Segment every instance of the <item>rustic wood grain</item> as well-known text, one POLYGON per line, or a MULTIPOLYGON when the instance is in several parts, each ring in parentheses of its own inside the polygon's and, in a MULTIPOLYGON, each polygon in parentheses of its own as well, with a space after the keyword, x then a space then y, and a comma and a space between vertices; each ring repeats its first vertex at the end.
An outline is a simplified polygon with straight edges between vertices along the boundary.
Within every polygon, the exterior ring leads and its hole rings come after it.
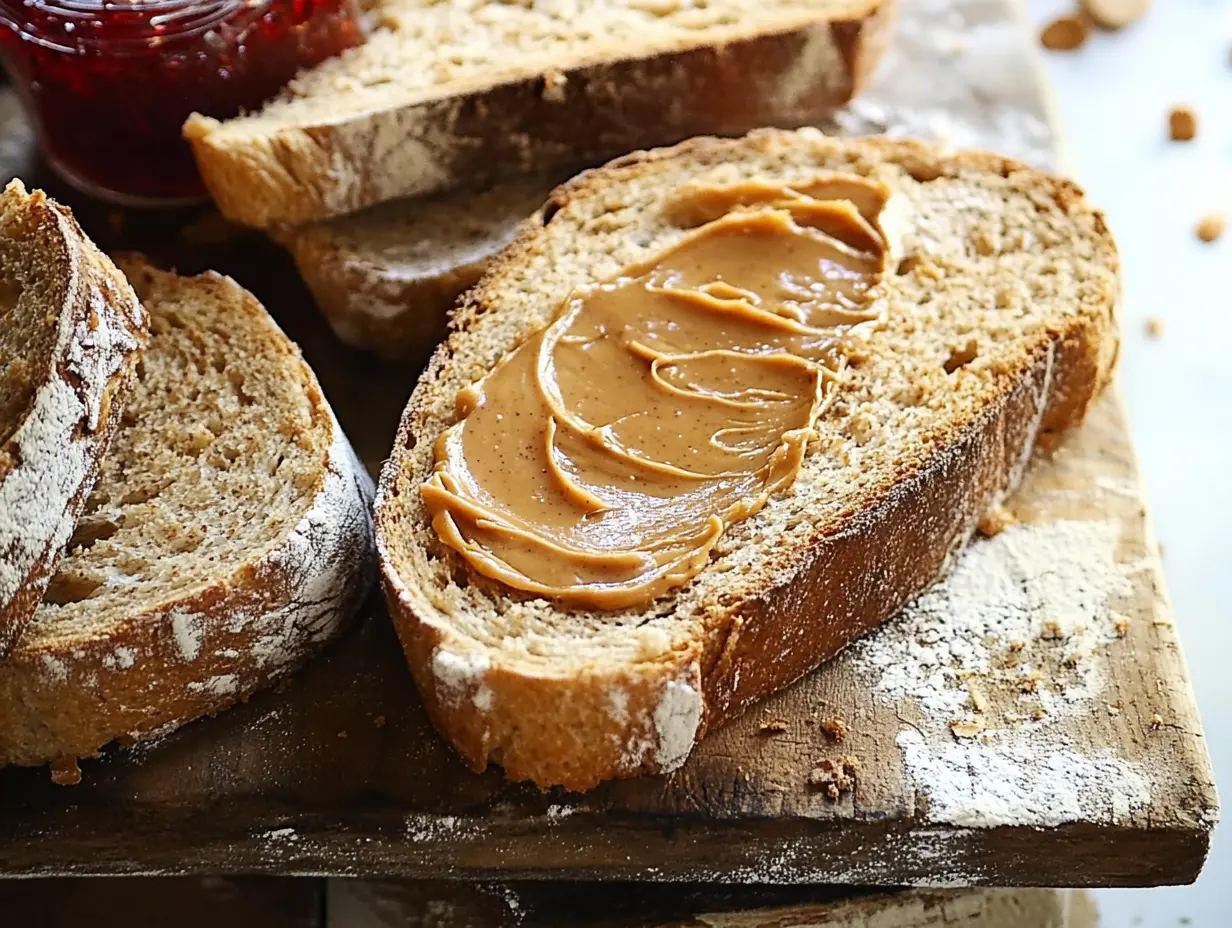
POLYGON ((83 879, 64 878, 0 881, 0 923, 18 928, 142 928, 325 928, 325 897, 323 880, 255 877, 223 877, 218 876, 126 879, 83 879))
MULTIPOLYGON (((939 755, 958 744, 947 722, 914 700, 877 695, 878 677, 854 649, 706 739, 683 769, 670 777, 611 783, 585 795, 547 794, 503 781, 498 770, 472 775, 429 727, 381 603, 371 600, 364 623, 282 689, 152 744, 85 763, 83 785, 67 789, 51 785, 44 770, 0 771, 0 874, 255 872, 285 874, 495 878, 546 875, 592 878, 918 885, 1147 885, 1192 881, 1205 860, 1217 806, 1210 766, 1170 615, 1119 398, 1109 395, 1085 427, 1035 467, 1012 509, 1025 524, 1047 525, 1058 519, 1114 526, 1118 575, 1132 586, 1106 606, 1125 617, 1124 636, 1099 642, 1083 664, 1103 683, 1090 701, 1039 720, 1012 720, 1031 704, 1005 680, 982 682, 987 733, 963 743, 1009 739, 1029 757, 1032 784, 1055 775, 1040 759, 1057 756, 1132 770, 1148 797, 1119 811, 1072 815, 1050 828, 1040 824, 1056 811, 1011 796, 1011 813, 981 823, 941 802, 937 778, 905 764, 899 740, 916 737, 925 755, 939 755), (818 761, 858 760, 854 786, 833 798, 807 782, 818 761), (850 731, 840 744, 828 739, 817 721, 841 718, 850 731), (760 730, 775 718, 788 723, 779 735, 760 730)), ((955 143, 978 142, 1043 163, 1055 163, 1055 144, 1021 33, 1001 0, 910 1, 887 72, 871 93, 835 120, 838 127, 947 135, 955 143)), ((384 362, 341 348, 317 317, 288 260, 258 237, 223 235, 208 219, 181 233, 187 214, 124 216, 82 203, 82 223, 106 247, 141 247, 185 272, 219 267, 256 292, 301 345, 366 463, 380 466, 417 366, 384 362)), ((79 203, 30 161, 29 137, 8 98, 0 106, 0 165, 79 203)), ((1033 640, 1028 651, 1050 675, 1046 688, 1065 683, 1062 649, 1033 640)), ((900 621, 876 633, 875 643, 910 651, 909 628, 900 621)), ((977 773, 969 787, 978 797, 1004 788, 996 775, 977 773)))
POLYGON ((454 884, 437 881, 389 882, 329 880, 327 891, 327 928, 395 928, 423 924, 438 928, 814 928, 821 925, 842 928, 1094 928, 1098 919, 1092 899, 1083 891, 1036 889, 1001 890, 991 889, 856 892, 824 887, 713 887, 670 885, 615 886, 611 884, 545 882, 454 884))

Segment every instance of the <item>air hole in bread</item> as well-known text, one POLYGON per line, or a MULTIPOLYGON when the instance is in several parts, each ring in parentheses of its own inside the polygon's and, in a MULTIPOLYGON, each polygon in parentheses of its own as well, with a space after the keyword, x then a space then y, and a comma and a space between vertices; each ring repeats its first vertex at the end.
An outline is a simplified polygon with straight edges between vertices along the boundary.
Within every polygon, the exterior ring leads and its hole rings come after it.
POLYGON ((44 599, 45 603, 62 606, 87 600, 104 585, 101 581, 69 572, 63 572, 55 575, 48 586, 44 599))
POLYGON ((544 205, 542 209, 542 223, 545 227, 560 210, 560 204, 554 200, 548 200, 544 205))
POLYGON ((99 541, 108 539, 116 533, 121 526, 123 519, 113 520, 105 517, 87 516, 82 518, 73 534, 67 547, 71 551, 82 551, 87 550, 99 541))
POLYGON ((949 356, 944 364, 944 369, 947 374, 951 374, 960 368, 974 361, 978 355, 978 345, 975 339, 971 339, 965 345, 951 349, 949 356))

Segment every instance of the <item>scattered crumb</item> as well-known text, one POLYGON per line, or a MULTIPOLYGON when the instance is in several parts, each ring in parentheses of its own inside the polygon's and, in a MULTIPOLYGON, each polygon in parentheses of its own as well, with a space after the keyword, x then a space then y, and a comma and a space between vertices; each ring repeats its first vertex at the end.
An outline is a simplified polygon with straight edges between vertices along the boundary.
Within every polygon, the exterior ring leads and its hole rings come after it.
POLYGON ((1019 641, 1014 641, 1009 644, 1009 651, 1016 653, 1021 652, 1025 646, 1025 642, 1019 641))
POLYGON ((808 785, 812 788, 824 791, 829 799, 837 800, 842 793, 854 790, 859 764, 857 759, 850 756, 844 756, 835 761, 824 759, 818 762, 807 778, 808 785))
POLYGON ((348 739, 348 733, 346 730, 342 730, 337 733, 337 737, 340 739, 348 739))
POLYGON ((987 511, 979 521, 978 526, 980 533, 987 537, 993 537, 1017 521, 1011 512, 1003 506, 998 504, 987 511))
POLYGON ((1203 243, 1213 243, 1221 237, 1225 229, 1227 219, 1221 214, 1210 214, 1201 219, 1196 227, 1196 235, 1203 243))
POLYGON ((957 719, 950 722, 950 728, 953 734, 957 738, 971 738, 975 737, 985 730, 985 724, 982 719, 977 718, 972 720, 961 720, 957 719))
POLYGON ((1197 114, 1191 107, 1179 105, 1172 108, 1169 114, 1169 136, 1174 141, 1192 141, 1197 135, 1197 114))
POLYGON ((1120 714, 1123 708, 1119 702, 1114 704, 1106 704, 1106 708, 1109 716, 1115 716, 1120 714))
POLYGON ((1150 0, 1080 0, 1079 6, 1083 14, 1101 28, 1111 30, 1117 30, 1132 24, 1144 15, 1150 4, 1150 0))
POLYGON ((782 719, 774 719, 761 724, 759 730, 761 734, 780 734, 789 731, 789 725, 787 721, 782 719))
POLYGON ((981 713, 985 712, 987 708, 987 700, 981 689, 980 690, 976 685, 968 683, 968 693, 970 702, 974 710, 981 713))
POLYGON ((1041 707, 1036 707, 1031 714, 1031 718, 1035 721, 1041 721, 1048 715, 1045 709, 1041 707))
POLYGON ((1040 637, 1045 640, 1059 640, 1065 637, 1060 625, 1054 620, 1046 620, 1043 624, 1042 631, 1040 637))
POLYGON ((835 743, 843 741, 849 733, 849 727, 844 720, 836 717, 821 720, 820 726, 827 739, 835 743))
POLYGON ((1122 638, 1126 636, 1129 628, 1129 623, 1127 619, 1123 618, 1118 618, 1113 626, 1118 637, 1122 638))
POLYGON ((1159 730, 1163 727, 1164 723, 1162 716, 1158 713, 1153 713, 1150 719, 1150 728, 1153 730, 1159 730))
POLYGON ((1147 336, 1154 339, 1161 338, 1164 334, 1164 323, 1160 318, 1151 316, 1147 318, 1145 322, 1144 329, 1147 336))
POLYGON ((1037 671, 1031 671, 1017 681, 1017 688, 1020 693, 1032 693, 1037 692, 1041 678, 1041 674, 1037 671))
POLYGON ((1055 19, 1044 27, 1040 34, 1040 41, 1044 48, 1054 51, 1072 51, 1081 47, 1087 40, 1089 33, 1089 29, 1085 20, 1079 16, 1069 15, 1055 19))
POLYGON ((77 758, 72 756, 65 756, 56 759, 50 763, 50 773, 52 782, 61 786, 68 786, 80 784, 82 777, 77 758))
POLYGON ((373 720, 373 724, 375 728, 380 729, 386 726, 386 717, 383 715, 377 715, 373 720))

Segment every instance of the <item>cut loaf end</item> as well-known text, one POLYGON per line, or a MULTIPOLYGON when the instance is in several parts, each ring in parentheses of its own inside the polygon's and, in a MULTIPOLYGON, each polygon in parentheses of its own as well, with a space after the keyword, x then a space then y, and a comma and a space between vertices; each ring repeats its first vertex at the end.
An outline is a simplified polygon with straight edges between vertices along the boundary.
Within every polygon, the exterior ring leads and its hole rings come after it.
POLYGON ((222 122, 194 114, 183 127, 206 185, 224 215, 247 225, 297 224, 348 213, 390 199, 454 188, 473 181, 593 164, 620 153, 701 134, 737 134, 759 125, 808 125, 849 100, 868 77, 886 44, 894 0, 720 0, 702 6, 676 0, 579 0, 575 3, 535 0, 517 4, 461 0, 426 5, 416 0, 388 0, 380 6, 381 26, 360 46, 303 74, 259 112, 222 122))
POLYGON ((511 778, 584 790, 607 778, 673 770, 685 761, 698 737, 816 666, 889 617, 939 576, 986 510, 1015 488, 1034 450, 1079 423, 1110 375, 1117 349, 1118 258, 1103 220, 1073 184, 998 156, 890 139, 835 140, 804 130, 756 132, 741 140, 694 139, 679 146, 625 156, 560 187, 469 295, 411 398, 377 496, 377 542, 386 593, 412 671, 436 725, 475 769, 497 761, 511 778), (436 536, 419 492, 434 466, 434 441, 456 418, 455 397, 532 332, 545 325, 571 291, 659 253, 683 237, 661 208, 673 192, 690 183, 723 184, 749 180, 804 184, 822 171, 850 172, 884 182, 899 220, 895 258, 880 284, 883 320, 846 373, 832 406, 821 416, 797 479, 755 515, 728 528, 701 574, 645 608, 610 611, 567 610, 477 576, 436 536))
POLYGON ((461 293, 478 281, 488 261, 511 241, 518 225, 545 201, 556 181, 536 175, 475 191, 459 191, 431 198, 394 200, 346 217, 273 230, 273 237, 288 249, 318 306, 340 341, 391 358, 423 360, 445 333, 447 317, 461 293))
POLYGON ((70 212, 37 190, 28 193, 20 181, 12 181, 0 196, 0 659, 12 648, 39 602, 95 480, 123 406, 126 390, 147 332, 147 316, 124 277, 84 234, 70 212))
POLYGON ((149 739, 238 702, 296 667, 338 631, 358 605, 371 579, 370 482, 297 349, 253 297, 228 278, 211 273, 183 279, 130 256, 121 263, 151 315, 152 335, 115 440, 63 560, 19 645, 0 667, 0 764, 32 765, 91 756, 113 739, 149 739))

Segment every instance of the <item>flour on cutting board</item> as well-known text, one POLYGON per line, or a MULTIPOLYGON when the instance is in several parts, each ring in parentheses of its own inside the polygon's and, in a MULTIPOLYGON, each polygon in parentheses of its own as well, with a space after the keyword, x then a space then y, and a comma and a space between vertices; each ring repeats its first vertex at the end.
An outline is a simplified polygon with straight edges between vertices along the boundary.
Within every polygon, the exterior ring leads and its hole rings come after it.
POLYGON ((872 679, 872 694, 886 705, 915 705, 923 719, 897 736, 905 770, 927 802, 927 819, 940 824, 977 827, 1008 825, 1048 827, 1074 821, 1120 821, 1150 803, 1149 782, 1140 767, 1106 750, 1085 755, 1057 733, 1050 723, 1078 712, 1089 713, 1105 681, 1101 648, 1125 630, 1114 603, 1133 592, 1132 576, 1150 564, 1118 562, 1119 528, 1112 522, 1061 519, 1050 523, 1012 525, 994 537, 972 543, 946 578, 907 607, 888 631, 857 644, 854 665, 872 679), (989 720, 1006 723, 995 730, 989 720))

